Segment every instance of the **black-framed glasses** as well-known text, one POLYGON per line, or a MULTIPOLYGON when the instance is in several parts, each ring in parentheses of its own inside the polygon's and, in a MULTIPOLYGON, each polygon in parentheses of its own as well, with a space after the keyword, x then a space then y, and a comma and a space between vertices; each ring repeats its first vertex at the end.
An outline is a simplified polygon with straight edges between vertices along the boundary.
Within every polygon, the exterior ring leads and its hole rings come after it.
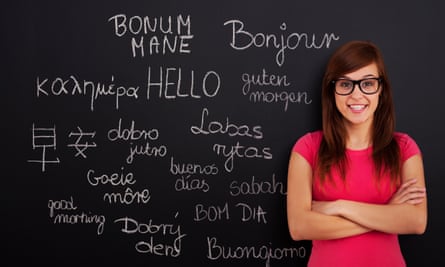
POLYGON ((354 89, 356 84, 358 85, 361 92, 365 94, 370 95, 377 93, 380 88, 380 87, 382 80, 381 78, 367 78, 359 80, 353 80, 342 78, 335 80, 332 81, 335 89, 335 93, 339 95, 348 95, 352 93, 354 89))

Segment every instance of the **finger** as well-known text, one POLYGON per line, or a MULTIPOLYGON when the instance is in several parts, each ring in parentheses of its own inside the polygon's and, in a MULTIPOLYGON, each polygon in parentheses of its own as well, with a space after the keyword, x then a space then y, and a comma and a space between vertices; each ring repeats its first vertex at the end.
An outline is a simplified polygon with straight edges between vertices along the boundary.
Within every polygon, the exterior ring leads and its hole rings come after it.
POLYGON ((416 183, 417 181, 417 179, 416 178, 413 178, 409 179, 404 182, 403 181, 402 187, 405 187, 416 183))
POLYGON ((396 201, 397 202, 400 204, 403 203, 416 204, 420 203, 425 200, 426 194, 425 192, 416 192, 414 193, 413 193, 405 195, 396 201))
POLYGON ((426 188, 422 187, 411 187, 407 189, 404 193, 410 194, 415 193, 424 193, 426 192, 426 188))
POLYGON ((412 186, 410 186, 406 188, 403 188, 403 190, 399 190, 396 194, 402 196, 408 194, 419 192, 426 192, 426 188, 424 187, 412 186))
POLYGON ((419 204, 423 202, 423 199, 414 199, 416 200, 411 200, 407 202, 407 204, 414 205, 415 205, 419 204))
POLYGON ((403 190, 410 187, 410 186, 414 185, 417 181, 417 179, 413 178, 414 179, 410 179, 405 182, 400 186, 399 190, 403 190))
POLYGON ((419 198, 414 198, 409 200, 409 201, 406 202, 409 204, 410 204, 414 205, 422 203, 425 199, 424 197, 417 197, 419 198))
POLYGON ((416 182, 416 180, 415 179, 411 179, 405 182, 397 189, 396 194, 402 194, 407 190, 413 186, 416 182))

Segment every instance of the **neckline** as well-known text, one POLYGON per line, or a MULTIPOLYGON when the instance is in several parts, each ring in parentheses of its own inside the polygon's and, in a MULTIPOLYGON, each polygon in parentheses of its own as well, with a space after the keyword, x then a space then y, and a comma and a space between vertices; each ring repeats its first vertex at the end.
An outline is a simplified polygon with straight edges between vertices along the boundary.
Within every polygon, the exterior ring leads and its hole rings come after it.
POLYGON ((349 153, 366 153, 372 150, 372 145, 366 148, 360 149, 354 149, 346 148, 346 151, 349 153))

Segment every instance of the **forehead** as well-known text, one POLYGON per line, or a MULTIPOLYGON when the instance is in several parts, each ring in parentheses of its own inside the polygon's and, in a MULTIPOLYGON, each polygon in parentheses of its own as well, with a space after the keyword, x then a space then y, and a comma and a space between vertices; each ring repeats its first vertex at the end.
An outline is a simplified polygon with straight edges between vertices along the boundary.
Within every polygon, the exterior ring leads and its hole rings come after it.
POLYGON ((354 80, 369 77, 378 77, 379 72, 376 64, 374 63, 372 63, 357 70, 343 75, 343 77, 354 80))

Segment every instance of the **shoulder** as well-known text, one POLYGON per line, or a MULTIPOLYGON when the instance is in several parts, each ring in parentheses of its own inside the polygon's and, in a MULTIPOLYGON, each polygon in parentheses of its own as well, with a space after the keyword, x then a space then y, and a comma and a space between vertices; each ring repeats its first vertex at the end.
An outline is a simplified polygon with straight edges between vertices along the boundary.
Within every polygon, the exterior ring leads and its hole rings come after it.
POLYGON ((323 135, 322 131, 318 129, 318 131, 309 132, 300 137, 295 143, 293 147, 292 152, 298 153, 299 154, 307 160, 307 161, 311 166, 313 168, 315 164, 318 151, 323 135))
POLYGON ((318 131, 309 132, 298 138, 293 147, 293 151, 296 152, 302 152, 302 150, 308 150, 312 151, 317 150, 321 142, 323 135, 322 131, 318 129, 318 131))
POLYGON ((395 132, 394 134, 394 138, 396 141, 401 147, 409 145, 416 144, 416 142, 411 136, 406 133, 400 132, 395 132))
POLYGON ((406 133, 400 132, 395 132, 394 134, 394 138, 398 144, 400 148, 402 157, 402 160, 405 160, 410 157, 416 154, 421 154, 420 149, 416 142, 411 136, 406 133))
POLYGON ((309 144, 316 145, 316 146, 320 144, 323 136, 323 132, 320 130, 315 131, 309 132, 300 137, 297 141, 296 144, 299 143, 304 143, 309 144))

